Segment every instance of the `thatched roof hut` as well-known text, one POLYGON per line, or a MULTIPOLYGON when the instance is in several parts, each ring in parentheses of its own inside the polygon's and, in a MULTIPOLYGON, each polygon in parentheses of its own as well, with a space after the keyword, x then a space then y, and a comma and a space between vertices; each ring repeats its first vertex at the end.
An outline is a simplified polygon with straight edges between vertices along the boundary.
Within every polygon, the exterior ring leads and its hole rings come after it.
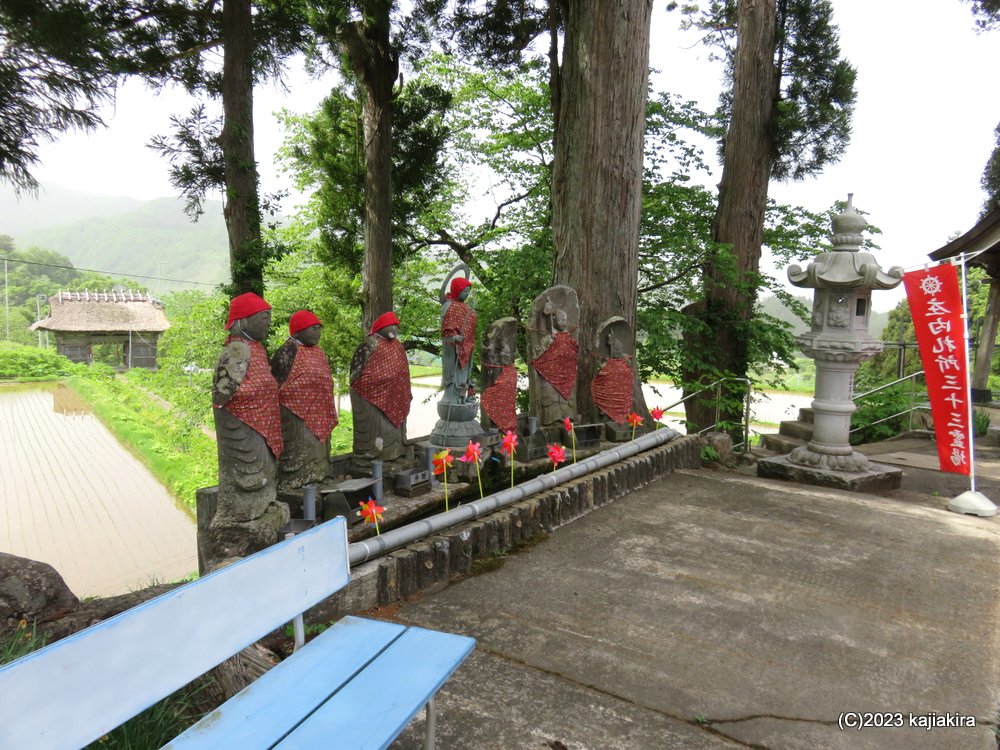
POLYGON ((120 361, 126 367, 143 367, 155 369, 157 338, 170 326, 163 312, 163 303, 144 292, 116 290, 100 292, 89 291, 75 292, 62 291, 49 298, 49 316, 31 326, 32 330, 52 331, 55 335, 58 351, 75 362, 92 362, 94 345, 112 345, 120 355, 120 361))

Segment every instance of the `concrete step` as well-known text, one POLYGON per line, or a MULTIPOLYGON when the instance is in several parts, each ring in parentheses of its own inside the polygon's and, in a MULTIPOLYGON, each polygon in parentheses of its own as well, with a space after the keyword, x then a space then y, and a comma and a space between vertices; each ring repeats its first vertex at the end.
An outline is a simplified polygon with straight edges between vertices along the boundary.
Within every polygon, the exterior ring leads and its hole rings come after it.
POLYGON ((810 407, 808 407, 799 409, 797 420, 800 422, 805 422, 811 424, 814 422, 814 410, 810 407))
POLYGON ((779 429, 779 434, 783 436, 806 441, 811 440, 813 436, 814 424, 800 421, 781 421, 779 429))
POLYGON ((781 455, 789 453, 795 448, 806 444, 808 441, 773 433, 761 434, 760 446, 766 450, 781 455))

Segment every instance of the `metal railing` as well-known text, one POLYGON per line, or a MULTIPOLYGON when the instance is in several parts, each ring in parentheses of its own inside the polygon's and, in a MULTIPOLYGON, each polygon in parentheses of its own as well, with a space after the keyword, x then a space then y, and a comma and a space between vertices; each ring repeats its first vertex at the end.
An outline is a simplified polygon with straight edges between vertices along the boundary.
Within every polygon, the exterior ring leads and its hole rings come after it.
POLYGON ((907 430, 912 429, 913 423, 913 412, 919 410, 929 410, 929 403, 914 404, 915 396, 917 392, 917 379, 925 374, 922 370, 902 377, 853 397, 853 401, 857 405, 859 401, 877 393, 896 386, 908 381, 910 382, 909 403, 908 408, 889 416, 850 430, 851 434, 875 425, 895 419, 904 415, 908 416, 907 430))
POLYGON ((713 388, 716 390, 715 411, 715 423, 711 426, 698 431, 697 435, 717 428, 720 422, 720 418, 722 391, 722 384, 726 382, 740 382, 746 384, 746 392, 744 402, 744 417, 742 425, 743 441, 733 446, 733 451, 742 448, 745 454, 749 449, 749 437, 750 411, 752 392, 752 382, 745 378, 728 377, 720 379, 688 395, 664 408, 664 411, 668 411, 713 388))

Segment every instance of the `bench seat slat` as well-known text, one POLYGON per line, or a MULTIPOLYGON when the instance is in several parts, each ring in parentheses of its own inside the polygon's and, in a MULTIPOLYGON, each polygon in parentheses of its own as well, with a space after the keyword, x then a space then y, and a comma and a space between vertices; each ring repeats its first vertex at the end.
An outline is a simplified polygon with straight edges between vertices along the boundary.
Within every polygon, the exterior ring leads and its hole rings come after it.
POLYGON ((292 733, 276 746, 274 750, 315 750, 319 748, 336 748, 340 750, 385 749, 449 677, 476 645, 473 638, 410 627, 361 673, 336 693, 292 733))
POLYGON ((339 517, 53 644, 0 669, 0 748, 43 750, 76 750, 91 742, 346 585, 349 581, 345 520, 339 517), (239 616, 247 611, 255 613, 252 617, 239 616))
POLYGON ((379 655, 405 631, 405 627, 398 624, 352 617, 345 617, 210 714, 165 746, 162 750, 207 750, 211 748, 222 750, 268 750, 370 661, 379 655))

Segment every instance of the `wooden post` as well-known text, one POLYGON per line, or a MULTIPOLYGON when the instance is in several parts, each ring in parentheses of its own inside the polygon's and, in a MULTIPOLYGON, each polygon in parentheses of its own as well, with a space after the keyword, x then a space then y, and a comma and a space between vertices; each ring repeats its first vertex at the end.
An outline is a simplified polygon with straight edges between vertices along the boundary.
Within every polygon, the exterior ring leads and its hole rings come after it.
POLYGON ((992 398, 988 383, 996 337, 1000 320, 1000 278, 991 278, 987 307, 976 354, 975 363, 971 383, 972 399, 974 403, 989 403, 992 398))

